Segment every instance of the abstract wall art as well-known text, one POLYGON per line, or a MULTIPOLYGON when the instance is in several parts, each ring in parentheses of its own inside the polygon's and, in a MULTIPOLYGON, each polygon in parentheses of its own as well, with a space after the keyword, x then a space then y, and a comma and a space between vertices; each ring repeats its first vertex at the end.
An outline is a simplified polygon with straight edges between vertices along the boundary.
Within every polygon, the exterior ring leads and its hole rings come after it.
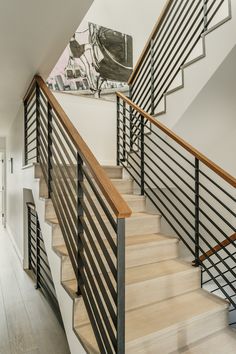
POLYGON ((126 91, 127 87, 127 82, 132 72, 133 66, 133 45, 132 36, 97 25, 93 23, 88 23, 88 27, 83 31, 77 31, 71 39, 69 43, 55 67, 49 77, 47 83, 50 88, 57 91, 72 92, 79 95, 88 95, 92 97, 99 98, 103 97, 108 99, 115 91, 120 90, 126 91))

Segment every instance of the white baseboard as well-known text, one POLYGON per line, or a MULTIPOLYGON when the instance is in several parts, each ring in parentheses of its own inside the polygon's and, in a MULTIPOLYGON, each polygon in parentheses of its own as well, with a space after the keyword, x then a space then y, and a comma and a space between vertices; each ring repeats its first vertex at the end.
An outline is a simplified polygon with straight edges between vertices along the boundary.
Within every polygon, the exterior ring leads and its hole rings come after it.
POLYGON ((18 258, 19 258, 21 264, 23 265, 23 257, 17 245, 14 237, 11 230, 9 225, 7 223, 6 225, 6 229, 10 237, 11 242, 16 253, 18 258))

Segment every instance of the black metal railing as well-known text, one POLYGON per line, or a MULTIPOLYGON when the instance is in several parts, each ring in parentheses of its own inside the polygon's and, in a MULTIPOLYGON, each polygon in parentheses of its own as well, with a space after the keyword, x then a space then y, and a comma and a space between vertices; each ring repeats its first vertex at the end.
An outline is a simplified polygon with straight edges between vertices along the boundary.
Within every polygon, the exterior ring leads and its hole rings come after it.
POLYGON ((54 285, 46 250, 43 237, 41 230, 35 205, 31 203, 27 203, 28 230, 28 256, 29 264, 28 268, 32 271, 35 279, 35 284, 36 289, 40 289, 48 300, 55 313, 61 324, 62 324, 62 320, 59 306, 54 285))
POLYGON ((124 167, 140 188, 140 193, 146 195, 152 203, 159 211, 166 222, 179 237, 195 259, 194 264, 202 267, 202 286, 209 280, 231 304, 232 309, 236 309, 236 241, 230 237, 236 230, 236 190, 236 179, 225 172, 159 122, 142 110, 122 94, 118 92, 117 97, 117 164, 124 167), (222 246, 220 251, 213 251, 213 255, 209 256, 208 251, 225 240, 229 243, 226 247, 222 246), (134 135, 134 124, 138 132, 134 135), (147 119, 151 125, 146 125, 147 119))
POLYGON ((42 169, 44 177, 48 187, 48 197, 52 199, 54 207, 78 284, 78 296, 82 295, 97 342, 99 349, 102 353, 124 353, 125 338, 124 333, 125 325, 125 218, 132 213, 113 186, 57 102, 41 78, 36 77, 25 99, 25 126, 29 128, 29 121, 34 120, 34 128, 37 133, 34 137, 34 143, 36 154, 34 159, 29 158, 29 143, 25 144, 25 151, 26 163, 30 161, 38 162, 42 169), (33 119, 28 113, 30 106, 36 113, 33 119), (115 199, 125 207, 119 209, 114 202, 115 199))
POLYGON ((231 11, 230 0, 198 0, 194 1, 186 0, 168 0, 165 9, 155 28, 139 61, 129 81, 130 87, 130 97, 134 103, 152 115, 156 115, 165 111, 165 105, 164 96, 169 92, 183 85, 174 82, 182 68, 199 59, 204 55, 204 41, 202 45, 202 54, 197 54, 191 58, 200 40, 204 40, 203 34, 207 33, 231 18, 231 11))
MULTIPOLYGON (((208 252, 208 256, 212 257, 212 261, 217 264, 217 265, 224 276, 216 274, 216 277, 221 286, 220 288, 209 276, 203 268, 202 273, 202 286, 207 290, 212 293, 224 298, 231 299, 230 303, 229 314, 229 322, 232 326, 236 327, 236 309, 235 305, 236 299, 236 294, 233 290, 228 284, 230 281, 235 287, 236 279, 228 269, 229 267, 232 271, 236 271, 236 265, 232 262, 232 257, 236 257, 235 249, 230 242, 226 239, 222 244, 218 244, 214 249, 208 252), (224 262, 219 261, 219 257, 216 257, 216 253, 219 253, 224 262), (226 298, 225 293, 227 293, 227 297, 226 298), (227 280, 226 282, 225 277, 227 280)), ((206 258, 202 256, 202 261, 206 262, 209 268, 212 269, 212 265, 208 263, 206 258)), ((231 241, 236 241, 236 234, 234 234, 230 237, 231 241)))

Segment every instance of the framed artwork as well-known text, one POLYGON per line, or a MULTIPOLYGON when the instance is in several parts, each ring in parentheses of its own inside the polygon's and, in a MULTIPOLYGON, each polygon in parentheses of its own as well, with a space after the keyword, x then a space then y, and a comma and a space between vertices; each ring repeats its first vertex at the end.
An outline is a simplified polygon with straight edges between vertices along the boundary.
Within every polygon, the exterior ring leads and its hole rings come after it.
POLYGON ((132 72, 133 66, 133 41, 131 36, 126 34, 97 25, 93 23, 88 23, 88 28, 83 31, 77 31, 73 36, 64 52, 49 77, 47 81, 48 86, 53 90, 60 91, 69 92, 81 95, 88 95, 92 97, 99 98, 103 97, 108 99, 115 91, 119 90, 124 91, 128 89, 127 82, 132 72))

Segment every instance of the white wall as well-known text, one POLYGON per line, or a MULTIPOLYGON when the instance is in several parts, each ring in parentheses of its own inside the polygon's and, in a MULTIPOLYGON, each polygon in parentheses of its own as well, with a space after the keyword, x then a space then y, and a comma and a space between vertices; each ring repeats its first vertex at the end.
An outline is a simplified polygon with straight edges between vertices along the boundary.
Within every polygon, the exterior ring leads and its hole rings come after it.
POLYGON ((6 156, 7 194, 7 199, 6 204, 7 210, 6 217, 7 227, 9 232, 16 247, 19 256, 22 261, 23 259, 23 221, 24 217, 23 202, 23 173, 22 169, 23 163, 23 141, 24 137, 23 126, 23 109, 21 108, 18 113, 17 117, 13 122, 8 135, 6 139, 6 156), (11 173, 10 168, 10 159, 13 158, 13 173, 11 173))
POLYGON ((235 160, 236 144, 236 90, 236 72, 235 68, 236 58, 236 45, 228 56, 202 90, 174 127, 174 131, 202 152, 216 163, 233 175, 236 176, 236 164, 235 160))
POLYGON ((60 103, 70 119, 73 123, 99 162, 104 165, 112 165, 116 164, 116 106, 115 102, 111 102, 89 98, 55 92, 54 93, 55 96, 60 103))
POLYGON ((80 27, 82 29, 86 29, 88 22, 92 22, 121 32, 132 36, 134 43, 134 62, 136 62, 151 32, 164 5, 167 0, 146 0, 144 5, 143 1, 131 0, 122 0, 118 1, 104 0, 95 0, 83 20, 80 27))
POLYGON ((0 136, 0 150, 3 150, 1 151, 5 150, 5 138, 3 137, 1 138, 0 136))
POLYGON ((0 1, 0 74, 1 79, 0 84, 0 136, 4 136, 7 132, 12 122, 16 116, 24 96, 34 75, 39 73, 46 79, 72 35, 81 22, 84 16, 91 4, 93 0, 71 0, 66 2, 63 0, 42 0, 38 1, 20 0, 9 0, 7 1, 0 1))
MULTIPOLYGON (((55 92, 54 94, 86 142, 101 164, 116 164, 116 104, 111 102, 55 92)), ((129 34, 133 37, 134 63, 135 64, 140 55, 165 3, 165 0, 147 0, 144 7, 143 2, 134 0, 125 1, 95 0, 83 20, 79 28, 81 30, 86 29, 89 21, 124 33, 129 34)))

